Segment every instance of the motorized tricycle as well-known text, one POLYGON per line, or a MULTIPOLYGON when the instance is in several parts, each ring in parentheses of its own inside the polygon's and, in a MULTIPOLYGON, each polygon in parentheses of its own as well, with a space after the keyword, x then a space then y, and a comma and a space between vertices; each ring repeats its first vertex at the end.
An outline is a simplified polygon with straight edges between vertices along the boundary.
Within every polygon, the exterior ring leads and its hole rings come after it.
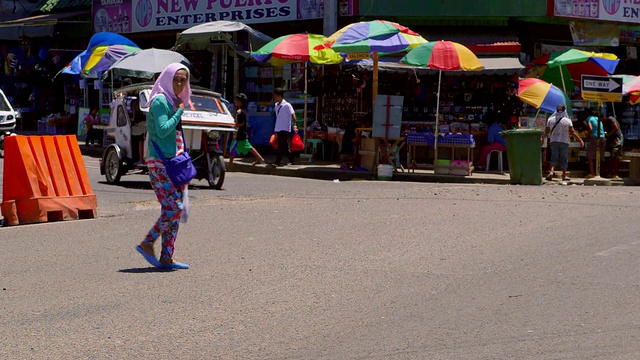
MULTIPOLYGON (((114 91, 114 99, 111 110, 110 122, 105 130, 107 144, 100 162, 101 174, 105 176, 108 183, 115 184, 119 182, 122 176, 132 172, 148 172, 144 160, 149 144, 144 137, 146 117, 149 111, 147 104, 153 83, 142 83, 124 87, 114 91)), ((235 132, 234 119, 220 94, 204 88, 192 86, 192 108, 185 110, 182 116, 182 125, 186 145, 197 171, 196 180, 206 179, 211 188, 220 189, 223 184, 226 170, 223 153, 229 133, 235 132)))

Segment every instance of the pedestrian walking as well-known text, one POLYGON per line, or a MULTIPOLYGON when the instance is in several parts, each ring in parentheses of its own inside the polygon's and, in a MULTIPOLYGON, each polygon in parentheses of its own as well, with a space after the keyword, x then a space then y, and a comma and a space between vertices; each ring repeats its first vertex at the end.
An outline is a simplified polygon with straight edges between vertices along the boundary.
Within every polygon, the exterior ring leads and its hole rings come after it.
POLYGON ((237 130, 235 134, 235 138, 231 144, 229 164, 232 164, 235 156, 244 156, 251 152, 258 160, 254 161, 252 165, 255 165, 264 162, 264 158, 259 153, 250 143, 248 139, 247 128, 247 117, 246 108, 248 100, 247 96, 243 93, 240 93, 235 96, 234 103, 236 110, 236 124, 235 126, 237 130))
POLYGON ((284 91, 280 88, 276 88, 273 93, 273 100, 275 101, 276 121, 274 131, 277 135, 277 156, 274 164, 277 166, 281 166, 281 161, 284 156, 288 157, 289 163, 293 163, 293 156, 290 150, 290 135, 292 130, 297 133, 296 119, 295 112, 292 105, 284 99, 284 91))
POLYGON ((590 131, 591 136, 587 152, 587 157, 588 157, 590 173, 585 178, 592 178, 596 176, 595 166, 596 160, 596 154, 598 150, 600 153, 600 161, 603 159, 605 151, 605 133, 604 126, 601 119, 599 118, 597 113, 592 109, 590 109, 590 115, 587 119, 587 125, 590 131))
POLYGON ((605 150, 610 153, 607 169, 608 167, 609 177, 613 179, 620 179, 619 174, 619 164, 623 151, 623 146, 624 138, 618 121, 614 116, 610 116, 604 119, 603 123, 606 133, 606 145, 605 150))
POLYGON ((568 116, 565 105, 561 104, 557 106, 557 111, 548 119, 545 131, 545 136, 549 138, 549 147, 551 150, 551 166, 550 171, 546 179, 551 181, 554 175, 554 171, 556 164, 562 171, 562 180, 569 180, 566 173, 568 166, 568 153, 570 141, 569 137, 570 135, 578 139, 582 147, 584 147, 584 142, 574 130, 572 121, 568 116))
MULTIPOLYGON (((177 186, 172 182, 163 163, 154 146, 148 146, 148 156, 146 162, 149 169, 150 181, 161 207, 161 215, 137 249, 149 263, 160 268, 173 269, 186 269, 190 267, 186 264, 177 262, 173 258, 175 243, 181 219, 185 220, 188 213, 188 204, 187 185, 177 186), (162 240, 162 249, 159 261, 155 256, 154 249, 154 243, 160 236, 162 240)), ((186 104, 190 104, 191 90, 189 83, 190 74, 187 68, 181 64, 175 63, 167 66, 162 72, 154 84, 148 104, 150 110, 147 116, 147 141, 155 143, 165 157, 169 159, 184 152, 184 145, 181 126, 181 118, 186 104)))

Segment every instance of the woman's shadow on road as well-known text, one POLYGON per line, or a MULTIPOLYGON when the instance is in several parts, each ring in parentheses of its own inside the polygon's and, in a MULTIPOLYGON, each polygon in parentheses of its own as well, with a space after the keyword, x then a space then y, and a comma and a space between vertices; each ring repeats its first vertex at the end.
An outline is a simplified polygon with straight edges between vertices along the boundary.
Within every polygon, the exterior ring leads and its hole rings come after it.
POLYGON ((150 273, 161 273, 172 272, 176 270, 174 269, 161 269, 156 267, 150 266, 151 267, 137 268, 127 268, 118 270, 118 272, 123 273, 135 274, 150 273))
POLYGON ((122 188, 138 190, 153 190, 149 181, 142 181, 128 180, 124 181, 120 180, 117 184, 110 184, 106 181, 101 181, 99 182, 100 184, 109 185, 122 188))

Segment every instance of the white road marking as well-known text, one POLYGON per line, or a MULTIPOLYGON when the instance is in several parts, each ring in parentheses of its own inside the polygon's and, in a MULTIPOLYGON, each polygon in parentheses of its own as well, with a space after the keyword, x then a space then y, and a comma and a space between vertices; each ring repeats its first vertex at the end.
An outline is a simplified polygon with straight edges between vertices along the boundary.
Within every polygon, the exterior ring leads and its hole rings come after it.
POLYGON ((607 256, 623 252, 626 252, 630 250, 635 250, 640 247, 640 241, 636 241, 631 243, 618 246, 612 248, 598 253, 595 255, 603 256, 607 256))

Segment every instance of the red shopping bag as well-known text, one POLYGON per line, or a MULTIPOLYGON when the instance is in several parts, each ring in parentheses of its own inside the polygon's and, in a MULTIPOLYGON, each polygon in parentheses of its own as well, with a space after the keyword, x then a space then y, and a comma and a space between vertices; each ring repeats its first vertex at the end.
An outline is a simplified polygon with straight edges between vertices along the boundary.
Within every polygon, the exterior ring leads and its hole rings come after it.
POLYGON ((276 135, 275 133, 271 135, 269 142, 273 147, 273 148, 277 150, 278 146, 277 133, 276 135))
POLYGON ((305 147, 300 136, 296 133, 297 134, 294 134, 292 139, 291 142, 291 151, 293 152, 302 151, 306 148, 305 147))

